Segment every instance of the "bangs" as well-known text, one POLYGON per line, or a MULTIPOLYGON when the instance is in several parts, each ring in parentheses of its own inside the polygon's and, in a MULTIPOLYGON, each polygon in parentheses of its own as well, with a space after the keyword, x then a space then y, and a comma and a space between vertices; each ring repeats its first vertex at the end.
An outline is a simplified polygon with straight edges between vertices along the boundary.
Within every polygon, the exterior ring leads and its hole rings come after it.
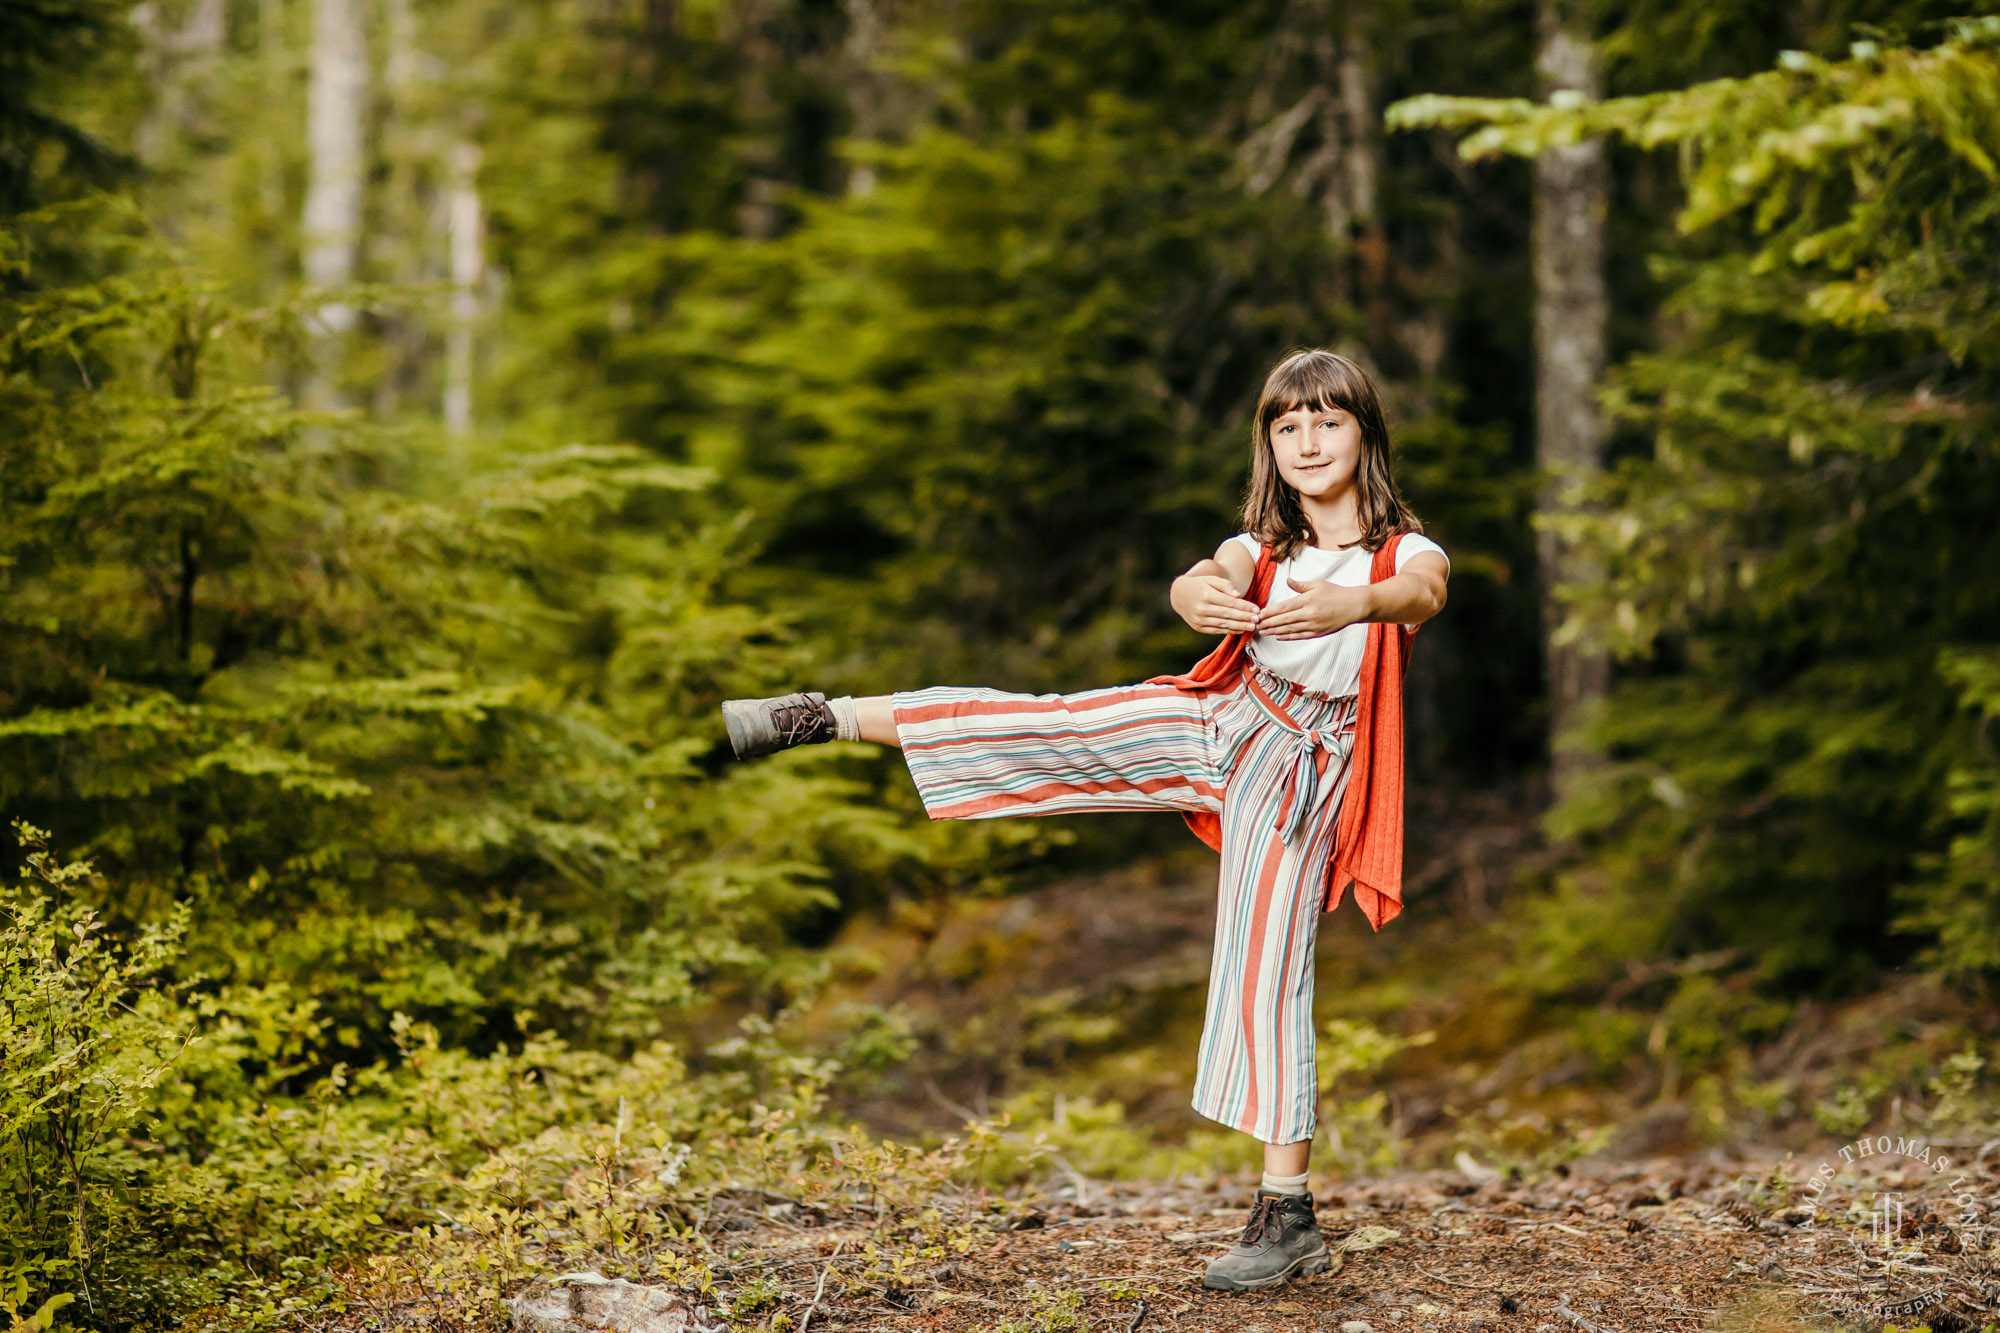
POLYGON ((1397 532, 1422 531, 1422 525, 1396 492, 1391 465, 1391 444, 1378 390, 1366 369, 1347 357, 1323 348, 1306 348, 1287 354, 1267 375, 1258 398, 1252 429, 1250 471, 1241 517, 1243 530, 1254 534, 1282 559, 1317 541, 1315 526, 1302 508, 1298 492, 1284 479, 1270 430, 1277 418, 1293 411, 1325 412, 1338 409, 1351 415, 1359 429, 1360 447, 1354 475, 1357 512, 1364 547, 1372 551, 1397 532))
POLYGON ((1324 411, 1335 408, 1358 415, 1365 389, 1345 360, 1324 352, 1308 352, 1294 357, 1273 372, 1267 384, 1259 416, 1259 428, 1267 428, 1279 417, 1296 410, 1324 411))

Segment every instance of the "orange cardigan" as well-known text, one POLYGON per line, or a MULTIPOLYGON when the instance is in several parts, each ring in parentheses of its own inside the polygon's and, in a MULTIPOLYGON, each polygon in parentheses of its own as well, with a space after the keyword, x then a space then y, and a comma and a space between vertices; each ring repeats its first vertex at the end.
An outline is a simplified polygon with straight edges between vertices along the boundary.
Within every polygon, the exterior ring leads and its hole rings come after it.
MULTIPOLYGON (((1413 631, 1398 624, 1373 622, 1369 624, 1359 679, 1355 738, 1321 910, 1334 911, 1351 882, 1358 905, 1376 931, 1401 912, 1404 766, 1402 687, 1413 631)), ((1152 677, 1148 684, 1169 684, 1190 692, 1225 690, 1235 685, 1249 661, 1249 634, 1231 633, 1185 675, 1152 677)), ((1266 603, 1277 566, 1267 544, 1260 549, 1247 598, 1261 606, 1266 603)), ((1198 837, 1213 849, 1221 850, 1220 816, 1192 811, 1183 816, 1198 837)), ((1392 577, 1400 534, 1391 537, 1372 557, 1370 582, 1392 577)))

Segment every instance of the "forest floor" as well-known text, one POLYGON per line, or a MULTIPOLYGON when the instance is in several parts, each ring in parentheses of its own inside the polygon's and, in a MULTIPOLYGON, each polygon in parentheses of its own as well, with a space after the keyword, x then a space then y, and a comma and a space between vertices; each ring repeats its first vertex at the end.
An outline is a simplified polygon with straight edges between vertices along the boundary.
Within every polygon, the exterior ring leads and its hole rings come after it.
POLYGON ((1233 1244, 1245 1221, 1252 1179, 1205 1185, 1085 1182, 1082 1198, 1051 1199, 972 1252, 936 1266, 907 1289, 849 1286, 838 1278, 869 1232, 829 1219, 758 1223, 722 1238, 733 1274, 776 1276, 793 1327, 837 1328, 972 1333, 973 1329, 1234 1332, 1333 1329, 1361 1320, 1380 1333, 1451 1333, 1455 1330, 1754 1330, 1905 1327, 1982 1328, 1997 1307, 1991 1257, 1979 1251, 1966 1207, 1988 1220, 2000 1198, 2000 1161, 1940 1174, 1893 1153, 1850 1165, 1836 1157, 1815 1228, 1811 1206, 1780 1182, 1799 1180, 1784 1157, 1580 1161, 1537 1182, 1476 1182, 1460 1170, 1394 1173, 1319 1191, 1321 1227, 1336 1255, 1331 1271, 1256 1293, 1215 1293, 1200 1286, 1204 1264, 1233 1244), (1882 1264, 1865 1217, 1829 1227, 1823 1213, 1853 1200, 1875 1208, 1891 1192, 1899 1203, 1907 1260, 1898 1274, 1882 1264), (1918 1314, 1883 1315, 1878 1307, 1910 1300, 1929 1307, 1918 1314))
POLYGON ((1434 853, 1413 863, 1407 916, 1375 934, 1348 905, 1323 923, 1318 944, 1320 1012, 1386 1034, 1430 1034, 1377 1066, 1349 1066, 1325 1098, 1312 1179, 1333 1268, 1258 1294, 1205 1291, 1202 1270, 1241 1234, 1257 1179, 1247 1138, 1194 1116, 1185 1092, 1202 1021, 1213 919, 1213 861, 1180 850, 1002 898, 957 897, 854 920, 827 951, 841 977, 821 1008, 832 1016, 846 1000, 902 1009, 914 1018, 915 1052, 856 1086, 836 1111, 891 1139, 931 1142, 1002 1114, 1018 1117, 1002 1140, 1051 1147, 1038 1188, 937 1200, 960 1247, 931 1248, 866 1209, 810 1209, 757 1193, 717 1200, 703 1227, 717 1284, 689 1328, 1037 1333, 1276 1333, 1365 1323, 1376 1333, 1542 1330, 1593 1333, 1914 1328, 1983 1330, 2000 1304, 2000 1137, 1932 1145, 1961 1163, 1947 1171, 1864 1136, 1926 1129, 1922 1104, 1882 1090, 1920 1086, 1968 1032, 1992 1032, 1993 1018, 1915 977, 1830 1005, 1801 1000, 1782 1021, 1759 1028, 1744 977, 1718 980, 1714 1027, 1728 1078, 1682 1073, 1645 998, 1690 970, 1727 968, 1722 954, 1662 966, 1633 957, 1605 1002, 1551 1022, 1507 986, 1505 971, 1535 946, 1508 931, 1501 907, 1514 871, 1535 854, 1517 803, 1493 802, 1430 839, 1434 853), (1859 1081, 1886 1114, 1845 1137, 1829 1130, 1859 1081), (884 1281, 885 1255, 899 1254, 902 1278, 884 1281))

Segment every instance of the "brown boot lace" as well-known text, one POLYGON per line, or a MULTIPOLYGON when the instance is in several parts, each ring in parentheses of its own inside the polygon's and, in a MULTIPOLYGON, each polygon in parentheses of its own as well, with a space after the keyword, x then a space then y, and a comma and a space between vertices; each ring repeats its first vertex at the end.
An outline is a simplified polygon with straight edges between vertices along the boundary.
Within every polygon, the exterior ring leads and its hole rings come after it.
POLYGON ((1278 1217, 1279 1199, 1272 1196, 1259 1196, 1254 1204, 1238 1244, 1252 1246, 1268 1242, 1275 1242, 1281 1234, 1282 1225, 1278 1217))
POLYGON ((829 707, 803 694, 785 697, 796 702, 772 704, 770 717, 786 746, 813 743, 833 738, 836 732, 836 724, 829 707))

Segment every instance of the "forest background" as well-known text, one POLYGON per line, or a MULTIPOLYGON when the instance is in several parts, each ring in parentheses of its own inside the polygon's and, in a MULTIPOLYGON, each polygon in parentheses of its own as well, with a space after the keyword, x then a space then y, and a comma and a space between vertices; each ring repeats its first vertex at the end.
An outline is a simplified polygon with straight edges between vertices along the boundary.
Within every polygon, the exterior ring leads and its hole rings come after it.
POLYGON ((1322 923, 1326 1172, 1478 1156, 1529 1171, 1584 1153, 1892 1126, 1950 1136, 1984 1124, 2000 941, 2000 464, 1994 453, 2000 279, 2000 24, 1957 3, 1645 4, 1135 0, 55 0, 0 8, 0 808, 15 824, 0 981, 0 1309, 94 1326, 279 1322, 367 1273, 477 1300, 591 1254, 705 1288, 696 1216, 728 1190, 896 1200, 914 1230, 884 1240, 883 1273, 947 1242, 923 1191, 950 1175, 990 1182, 1236 1169, 1247 1147, 1186 1109, 1214 869, 1165 816, 930 825, 895 757, 840 744, 731 764, 716 704, 802 686, 855 695, 941 682, 1071 691, 1183 668, 1203 647, 1166 607, 1167 581, 1235 529, 1256 387, 1289 347, 1331 345, 1373 367, 1389 393, 1403 491, 1454 560, 1450 607, 1419 634, 1410 680, 1411 899, 1379 938, 1343 911, 1322 923))

